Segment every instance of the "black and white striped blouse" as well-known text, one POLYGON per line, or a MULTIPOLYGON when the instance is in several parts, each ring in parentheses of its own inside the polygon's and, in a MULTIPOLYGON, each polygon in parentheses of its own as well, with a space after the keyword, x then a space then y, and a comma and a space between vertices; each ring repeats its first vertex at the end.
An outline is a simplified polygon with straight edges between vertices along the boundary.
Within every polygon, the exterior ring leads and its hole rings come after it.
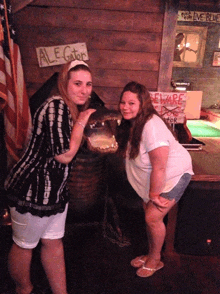
POLYGON ((68 201, 67 181, 70 173, 71 163, 67 165, 60 163, 54 159, 54 156, 62 154, 69 150, 70 137, 72 126, 72 121, 68 107, 64 102, 60 96, 54 96, 49 98, 39 107, 34 116, 33 130, 29 145, 23 156, 11 171, 5 182, 5 188, 7 192, 10 205, 14 207, 21 213, 29 212, 40 217, 52 215, 64 211, 65 205, 68 201))

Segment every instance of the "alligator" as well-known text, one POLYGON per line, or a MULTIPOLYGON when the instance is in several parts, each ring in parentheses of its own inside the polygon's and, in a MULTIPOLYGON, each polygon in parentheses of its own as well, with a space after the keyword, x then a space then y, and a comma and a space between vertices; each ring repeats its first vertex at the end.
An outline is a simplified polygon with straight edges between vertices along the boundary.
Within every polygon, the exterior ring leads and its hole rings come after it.
POLYGON ((85 133, 85 138, 87 142, 87 148, 93 152, 102 153, 115 153, 118 148, 118 144, 115 137, 116 131, 117 126, 120 125, 122 117, 118 111, 114 110, 110 110, 104 107, 98 107, 96 112, 92 113, 85 128, 84 135, 85 133))

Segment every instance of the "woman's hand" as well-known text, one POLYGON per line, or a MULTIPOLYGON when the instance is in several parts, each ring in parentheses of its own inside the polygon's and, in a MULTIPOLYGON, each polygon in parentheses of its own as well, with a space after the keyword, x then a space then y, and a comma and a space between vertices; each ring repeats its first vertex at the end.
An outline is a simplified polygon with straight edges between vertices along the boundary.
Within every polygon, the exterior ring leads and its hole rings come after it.
POLYGON ((169 202, 169 201, 162 197, 160 197, 160 193, 162 192, 165 185, 166 173, 166 168, 168 157, 169 151, 169 147, 167 146, 164 146, 154 149, 148 153, 152 167, 152 169, 150 177, 150 184, 149 197, 152 203, 159 208, 166 208, 169 202))
POLYGON ((76 123, 78 123, 85 127, 89 119, 90 115, 96 111, 96 109, 87 109, 87 110, 80 112, 77 120, 76 123))
POLYGON ((79 114, 78 118, 73 126, 70 141, 70 147, 68 151, 60 155, 55 156, 55 159, 59 162, 65 164, 69 164, 77 153, 81 143, 83 136, 84 129, 86 125, 91 114, 97 110, 95 109, 87 109, 79 114))
POLYGON ((162 208, 167 208, 167 207, 169 204, 169 200, 164 198, 159 195, 151 197, 153 196, 149 195, 150 197, 150 201, 157 207, 161 209, 162 208))

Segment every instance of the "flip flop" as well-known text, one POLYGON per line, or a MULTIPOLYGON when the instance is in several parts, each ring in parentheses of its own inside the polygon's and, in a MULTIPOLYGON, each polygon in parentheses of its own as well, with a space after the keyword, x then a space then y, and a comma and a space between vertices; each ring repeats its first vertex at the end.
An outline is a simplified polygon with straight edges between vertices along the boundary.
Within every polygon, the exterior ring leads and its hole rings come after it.
POLYGON ((139 268, 136 273, 139 277, 148 277, 152 276, 155 272, 163 268, 164 267, 164 263, 160 261, 157 267, 153 269, 154 268, 145 267, 145 265, 141 265, 143 266, 139 268))
POLYGON ((146 261, 147 257, 147 255, 141 255, 143 256, 139 256, 132 260, 131 260, 130 264, 132 264, 130 265, 136 268, 138 268, 142 266, 143 266, 146 261))

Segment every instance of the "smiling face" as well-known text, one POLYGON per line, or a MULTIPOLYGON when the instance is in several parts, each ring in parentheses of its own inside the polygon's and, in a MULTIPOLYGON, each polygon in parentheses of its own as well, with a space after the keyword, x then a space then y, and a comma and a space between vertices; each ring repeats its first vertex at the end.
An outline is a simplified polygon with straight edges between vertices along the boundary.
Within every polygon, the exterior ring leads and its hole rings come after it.
POLYGON ((67 88, 67 92, 70 99, 77 105, 83 105, 86 103, 90 96, 92 91, 92 80, 91 73, 88 71, 80 69, 80 70, 70 72, 70 78, 68 81, 67 88))
POLYGON ((140 102, 136 93, 133 93, 129 91, 127 91, 123 93, 119 106, 120 111, 124 119, 129 120, 136 118, 140 108, 140 102))

